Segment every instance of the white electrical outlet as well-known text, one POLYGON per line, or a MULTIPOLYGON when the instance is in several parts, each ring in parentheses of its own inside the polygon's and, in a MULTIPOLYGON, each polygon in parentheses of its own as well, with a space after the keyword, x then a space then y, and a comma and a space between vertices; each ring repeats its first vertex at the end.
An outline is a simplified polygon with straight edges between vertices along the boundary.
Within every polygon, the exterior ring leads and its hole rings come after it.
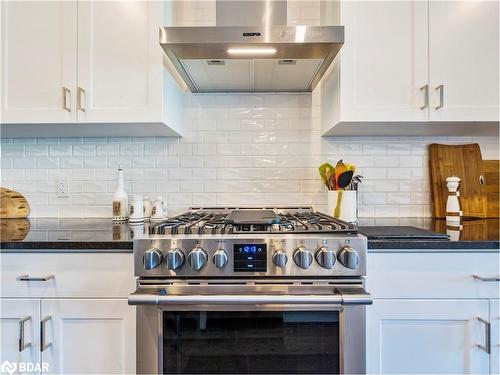
POLYGON ((57 183, 57 196, 60 198, 69 198, 69 184, 68 180, 58 180, 57 183))

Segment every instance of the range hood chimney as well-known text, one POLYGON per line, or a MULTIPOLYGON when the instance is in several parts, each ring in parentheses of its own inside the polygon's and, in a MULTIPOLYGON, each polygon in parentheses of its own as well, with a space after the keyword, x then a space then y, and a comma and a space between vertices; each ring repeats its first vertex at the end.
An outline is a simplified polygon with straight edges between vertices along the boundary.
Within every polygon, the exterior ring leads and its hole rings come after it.
POLYGON ((219 0, 216 3, 216 27, 160 27, 160 44, 182 78, 192 92, 208 93, 213 92, 309 92, 313 90, 339 51, 344 41, 344 26, 287 26, 287 2, 283 0, 237 0, 233 1, 219 0))

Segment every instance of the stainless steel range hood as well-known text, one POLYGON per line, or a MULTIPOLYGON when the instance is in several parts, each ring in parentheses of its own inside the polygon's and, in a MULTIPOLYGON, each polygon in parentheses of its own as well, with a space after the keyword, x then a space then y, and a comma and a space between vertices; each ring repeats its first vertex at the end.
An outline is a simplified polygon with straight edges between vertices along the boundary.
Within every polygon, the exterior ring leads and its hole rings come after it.
POLYGON ((339 51, 344 41, 344 26, 294 26, 278 25, 274 23, 286 21, 286 1, 217 1, 217 27, 160 27, 160 44, 191 92, 309 92, 313 90, 339 51), (238 26, 219 25, 230 19, 238 26), (249 20, 255 20, 256 26, 247 26, 249 20))

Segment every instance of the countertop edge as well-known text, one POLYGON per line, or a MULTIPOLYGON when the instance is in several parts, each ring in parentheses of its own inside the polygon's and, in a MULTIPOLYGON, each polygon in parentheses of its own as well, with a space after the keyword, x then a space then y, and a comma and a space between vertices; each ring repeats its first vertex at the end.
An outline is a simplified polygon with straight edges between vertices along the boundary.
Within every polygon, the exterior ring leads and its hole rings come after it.
POLYGON ((39 241, 19 242, 11 241, 9 242, 0 242, 0 253, 27 252, 62 252, 103 253, 107 252, 120 253, 133 253, 133 241, 47 241, 39 241))
MULTIPOLYGON (((133 241, 35 241, 23 242, 7 241, 5 242, 0 242, 0 253, 31 252, 43 252, 94 253, 133 253, 133 241)), ((500 241, 496 240, 490 241, 457 241, 435 240, 372 240, 368 239, 368 252, 372 253, 379 252, 396 252, 400 251, 407 252, 411 250, 418 252, 464 252, 469 251, 500 252, 500 241)))

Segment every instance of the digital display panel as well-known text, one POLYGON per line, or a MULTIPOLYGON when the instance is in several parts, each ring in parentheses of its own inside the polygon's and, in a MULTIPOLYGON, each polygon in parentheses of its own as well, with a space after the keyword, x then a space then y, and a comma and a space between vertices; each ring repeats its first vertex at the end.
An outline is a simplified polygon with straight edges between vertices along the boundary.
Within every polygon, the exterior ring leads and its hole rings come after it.
POLYGON ((234 244, 234 272, 267 272, 267 244, 234 244))

